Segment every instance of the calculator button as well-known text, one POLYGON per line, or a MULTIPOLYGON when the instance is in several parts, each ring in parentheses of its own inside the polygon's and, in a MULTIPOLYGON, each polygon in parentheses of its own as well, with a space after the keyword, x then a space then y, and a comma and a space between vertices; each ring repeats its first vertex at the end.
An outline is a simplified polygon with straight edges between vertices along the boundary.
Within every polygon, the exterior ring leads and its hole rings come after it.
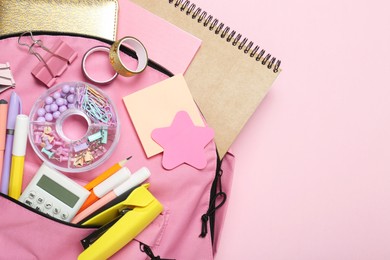
POLYGON ((27 205, 31 207, 33 207, 33 201, 32 201, 29 199, 25 199, 24 203, 27 205))
POLYGON ((61 209, 60 211, 60 208, 54 207, 53 210, 53 212, 55 215, 60 213, 61 209))
POLYGON ((44 198, 42 197, 38 197, 36 200, 38 204, 42 204, 44 202, 44 198))
POLYGON ((50 202, 46 202, 48 203, 44 203, 46 204, 44 205, 46 209, 51 209, 52 207, 52 203, 50 202))
POLYGON ((28 195, 28 198, 33 199, 35 199, 36 195, 36 194, 34 191, 30 191, 28 195))
POLYGON ((66 220, 67 219, 69 215, 65 212, 60 215, 61 219, 66 220))
POLYGON ((38 204, 35 208, 37 211, 42 212, 43 212, 43 207, 39 205, 38 204))

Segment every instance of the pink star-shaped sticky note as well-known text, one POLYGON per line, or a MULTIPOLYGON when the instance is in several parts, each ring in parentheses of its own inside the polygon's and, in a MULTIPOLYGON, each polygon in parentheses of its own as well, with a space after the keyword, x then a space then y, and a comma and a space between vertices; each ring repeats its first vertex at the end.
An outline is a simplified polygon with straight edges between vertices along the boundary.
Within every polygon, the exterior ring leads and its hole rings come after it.
POLYGON ((184 163, 192 166, 198 169, 203 169, 207 164, 207 160, 205 154, 205 147, 214 137, 214 132, 212 128, 195 126, 186 111, 179 111, 176 115, 170 127, 158 128, 153 130, 151 135, 153 140, 157 142, 164 149, 163 153, 162 164, 165 169, 170 170, 184 163))

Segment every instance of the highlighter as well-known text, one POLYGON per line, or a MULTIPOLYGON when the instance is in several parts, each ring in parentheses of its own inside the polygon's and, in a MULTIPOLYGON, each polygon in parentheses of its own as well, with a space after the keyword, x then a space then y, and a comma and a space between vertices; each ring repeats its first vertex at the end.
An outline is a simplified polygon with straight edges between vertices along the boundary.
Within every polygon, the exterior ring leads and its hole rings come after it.
POLYGON ((27 140, 29 125, 29 116, 21 114, 16 117, 14 140, 12 150, 12 156, 10 176, 9 189, 8 195, 14 199, 18 199, 21 194, 23 177, 24 165, 24 160, 26 152, 27 140))
POLYGON ((92 189, 90 194, 80 209, 79 212, 83 211, 85 209, 101 198, 108 193, 118 186, 126 180, 130 178, 131 174, 130 170, 126 167, 123 167, 118 171, 96 186, 92 189))
POLYGON ((72 219, 71 223, 78 223, 80 222, 96 211, 101 208, 108 203, 126 192, 139 185, 143 182, 150 177, 151 174, 147 167, 143 167, 131 175, 129 179, 128 179, 98 200, 90 206, 78 214, 72 219))

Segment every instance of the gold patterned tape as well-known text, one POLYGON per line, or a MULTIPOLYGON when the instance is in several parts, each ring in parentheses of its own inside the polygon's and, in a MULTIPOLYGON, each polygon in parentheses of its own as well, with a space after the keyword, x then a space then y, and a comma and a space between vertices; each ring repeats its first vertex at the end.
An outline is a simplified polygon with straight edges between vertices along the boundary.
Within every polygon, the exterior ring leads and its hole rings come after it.
POLYGON ((109 58, 110 58, 110 62, 116 72, 125 77, 130 77, 140 73, 146 68, 148 60, 147 52, 143 44, 139 40, 133 37, 127 36, 119 40, 114 42, 110 49, 109 58), (120 54, 120 46, 125 42, 134 50, 137 56, 138 60, 137 70, 132 70, 127 67, 126 66, 121 59, 120 54))

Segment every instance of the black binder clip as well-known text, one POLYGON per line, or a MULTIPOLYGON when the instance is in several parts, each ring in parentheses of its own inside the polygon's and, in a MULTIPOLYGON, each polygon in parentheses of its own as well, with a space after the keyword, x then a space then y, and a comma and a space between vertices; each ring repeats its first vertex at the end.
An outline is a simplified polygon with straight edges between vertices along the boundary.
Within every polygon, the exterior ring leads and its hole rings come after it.
POLYGON ((54 45, 51 49, 48 48, 43 44, 42 40, 36 40, 33 36, 32 32, 25 32, 19 36, 18 42, 20 45, 28 47, 30 53, 37 57, 39 62, 32 71, 32 73, 37 79, 50 88, 55 82, 56 78, 63 74, 67 68, 77 57, 77 53, 68 45, 61 40, 57 40, 54 45), (37 51, 36 53, 35 47, 40 47, 48 53, 42 57, 37 51), (24 35, 29 34, 31 44, 26 43, 21 41, 21 40, 24 35))
POLYGON ((15 88, 15 81, 14 81, 10 66, 8 62, 4 63, 6 64, 0 64, 0 93, 1 93, 11 88, 15 88))

